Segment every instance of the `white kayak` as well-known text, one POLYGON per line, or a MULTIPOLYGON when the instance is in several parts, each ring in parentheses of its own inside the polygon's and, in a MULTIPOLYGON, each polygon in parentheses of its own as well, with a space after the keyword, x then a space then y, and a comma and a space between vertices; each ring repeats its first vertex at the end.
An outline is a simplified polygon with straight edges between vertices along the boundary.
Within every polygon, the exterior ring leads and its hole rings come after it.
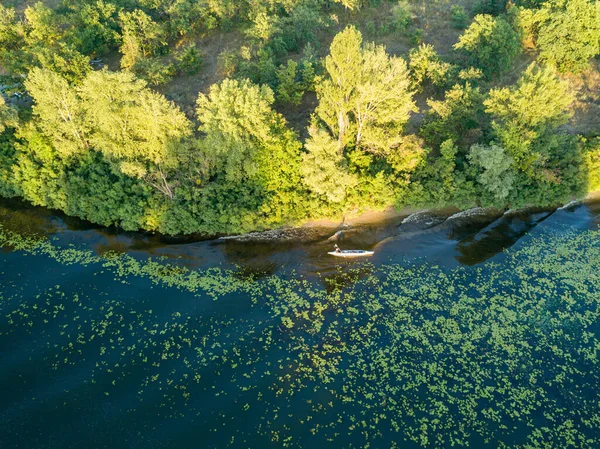
POLYGON ((339 252, 334 251, 330 252, 327 254, 332 255, 338 257, 348 258, 368 256, 371 256, 375 253, 373 251, 359 250, 343 250, 339 252))

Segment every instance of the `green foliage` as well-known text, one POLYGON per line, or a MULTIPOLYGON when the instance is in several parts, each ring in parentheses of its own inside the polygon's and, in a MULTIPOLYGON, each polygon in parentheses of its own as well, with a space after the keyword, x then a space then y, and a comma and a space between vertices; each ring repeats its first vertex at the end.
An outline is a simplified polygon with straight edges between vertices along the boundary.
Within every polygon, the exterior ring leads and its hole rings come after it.
POLYGON ((340 3, 342 5, 346 8, 352 10, 356 10, 360 9, 360 8, 364 2, 364 0, 331 0, 336 3, 340 3))
POLYGON ((432 45, 426 44, 422 44, 418 48, 410 50, 409 66, 413 89, 422 92, 427 82, 436 87, 443 87, 447 82, 452 68, 451 64, 444 62, 439 56, 432 45))
POLYGON ((108 53, 113 48, 117 47, 120 37, 119 32, 118 15, 117 13, 118 9, 116 5, 107 1, 99 0, 94 3, 87 3, 82 5, 80 10, 76 11, 74 15, 74 25, 71 33, 79 51, 87 55, 96 55, 108 53))
POLYGON ((288 104, 296 106, 300 104, 306 91, 314 91, 315 87, 315 70, 310 59, 304 58, 300 64, 290 59, 286 65, 280 65, 276 72, 277 81, 276 100, 282 104, 288 104))
POLYGON ((458 148, 452 140, 445 140, 440 146, 439 157, 427 160, 423 159, 417 168, 414 178, 416 179, 410 186, 410 190, 408 200, 409 204, 416 204, 425 206, 433 206, 453 203, 457 188, 456 163, 458 148))
POLYGON ((223 172, 229 181, 239 181, 256 176, 259 171, 257 160, 257 154, 260 148, 256 143, 268 141, 271 137, 271 129, 279 119, 277 115, 271 108, 274 99, 273 92, 266 86, 257 86, 248 81, 225 80, 219 85, 213 85, 208 95, 200 94, 197 103, 197 113, 201 124, 200 129, 206 136, 208 144, 205 150, 208 156, 219 171, 223 172))
POLYGON ((144 80, 153 86, 163 85, 169 82, 176 73, 175 65, 171 63, 167 64, 163 63, 159 58, 148 58, 145 57, 138 59, 133 67, 133 72, 140 78, 144 80))
POLYGON ((298 71, 298 64, 292 60, 288 60, 286 67, 282 65, 277 69, 277 100, 283 104, 299 105, 301 103, 305 88, 304 84, 300 78, 298 71))
POLYGON ((554 70, 548 67, 540 68, 534 63, 529 66, 515 87, 509 88, 493 89, 485 103, 487 110, 494 118, 493 126, 500 142, 510 156, 514 158, 516 166, 521 170, 528 171, 532 169, 534 162, 543 164, 547 151, 537 143, 544 141, 544 136, 555 133, 557 128, 567 122, 571 115, 569 108, 574 99, 567 82, 558 78, 554 70))
POLYGON ((468 157, 469 161, 480 169, 480 173, 477 178, 484 188, 492 194, 497 204, 503 205, 514 186, 515 180, 515 175, 512 169, 513 161, 511 157, 506 153, 504 149, 496 145, 473 145, 470 150, 468 157))
POLYGON ((587 183, 586 190, 589 192, 600 190, 600 140, 596 139, 585 146, 586 148, 584 155, 585 167, 587 174, 587 183))
POLYGON ((280 219, 299 212, 297 204, 300 200, 298 196, 300 145, 295 134, 286 127, 284 119, 270 107, 275 99, 270 87, 253 85, 250 81, 224 80, 221 84, 212 86, 208 96, 200 94, 197 104, 197 112, 201 124, 200 129, 205 135, 203 146, 203 157, 207 158, 214 172, 224 177, 224 182, 228 185, 244 182, 248 188, 256 186, 259 196, 271 203, 261 205, 263 211, 273 213, 272 218, 280 219))
POLYGON ((316 110, 316 115, 328 128, 341 147, 355 146, 369 152, 385 154, 396 145, 411 112, 416 110, 412 95, 407 64, 402 58, 388 56, 384 47, 371 44, 362 45, 362 35, 354 27, 348 27, 334 38, 329 54, 324 64, 328 74, 317 86, 319 105, 316 110))
POLYGON ((19 123, 18 115, 16 109, 7 104, 6 103, 4 97, 0 94, 0 134, 4 133, 7 128, 16 128, 19 123))
POLYGON ((391 30, 397 32, 406 32, 411 24, 413 20, 414 15, 410 3, 406 0, 398 0, 398 3, 392 7, 391 12, 390 22, 391 30))
POLYGON ((228 50, 224 50, 218 55, 217 60, 218 73, 227 78, 232 77, 238 68, 239 62, 239 58, 235 51, 228 50))
POLYGON ((458 29, 464 29, 467 27, 469 20, 467 13, 463 6, 459 5, 452 5, 451 10, 451 19, 454 27, 458 29))
POLYGON ((240 208, 256 208, 257 213, 264 214, 264 223, 280 223, 305 215, 302 197, 303 192, 299 170, 300 162, 300 144, 295 133, 288 129, 282 116, 270 108, 275 98, 269 87, 254 85, 247 80, 225 80, 219 85, 213 86, 208 96, 199 95, 197 113, 201 123, 200 129, 204 134, 202 154, 209 162, 221 188, 228 190, 236 187, 253 199, 241 198, 240 208))
POLYGON ((320 3, 317 1, 309 1, 307 2, 301 2, 294 7, 288 17, 283 16, 282 21, 283 25, 281 35, 286 41, 286 49, 289 51, 296 51, 307 44, 318 44, 317 33, 325 27, 324 21, 320 13, 320 3))
POLYGON ((137 9, 131 12, 119 12, 119 18, 122 28, 122 44, 120 50, 122 54, 121 65, 121 69, 133 68, 142 57, 155 56, 161 53, 164 49, 166 45, 166 38, 164 29, 142 10, 137 9))
POLYGON ((474 10, 475 14, 485 14, 496 15, 501 14, 505 11, 507 6, 508 0, 477 0, 474 6, 474 10))
POLYGON ((315 65, 311 59, 304 58, 301 63, 302 67, 301 66, 302 78, 302 83, 305 91, 315 92, 316 72, 315 65))
POLYGON ((519 35, 505 18, 483 14, 475 17, 473 22, 460 38, 453 48, 463 51, 467 56, 468 63, 480 69, 490 78, 503 72, 510 70, 514 60, 522 52, 519 35))
POLYGON ((204 54, 193 44, 184 47, 177 52, 175 56, 176 62, 176 67, 178 72, 184 74, 191 76, 197 74, 201 70, 204 60, 204 54))
POLYGON ((346 197, 349 191, 358 184, 357 176, 348 172, 347 162, 340 152, 339 144, 325 131, 321 129, 310 128, 310 137, 305 144, 306 152, 303 156, 301 171, 305 183, 315 193, 326 197, 328 201, 336 203, 342 202, 346 197))
POLYGON ((34 69, 25 84, 35 102, 34 113, 38 118, 37 125, 59 154, 65 158, 80 156, 90 151, 98 151, 111 163, 116 171, 135 178, 143 178, 167 196, 172 197, 173 193, 166 179, 166 170, 175 168, 178 164, 178 143, 191 132, 189 123, 182 113, 162 96, 147 89, 144 82, 136 79, 131 74, 102 71, 91 73, 78 88, 74 88, 58 75, 47 70, 34 69))
POLYGON ((235 75, 239 80, 248 79, 257 84, 263 84, 268 85, 271 89, 275 89, 277 82, 277 67, 273 53, 270 48, 263 48, 258 51, 256 55, 258 57, 253 59, 251 55, 246 55, 239 63, 239 68, 237 69, 235 75))
POLYGON ((146 88, 145 83, 136 79, 129 73, 100 71, 91 73, 79 89, 79 95, 87 113, 87 118, 93 131, 89 139, 91 145, 100 151, 109 159, 120 163, 122 172, 124 162, 131 169, 134 164, 138 168, 137 176, 147 171, 148 164, 168 167, 177 164, 175 148, 178 142, 190 133, 190 123, 179 109, 161 95, 146 88))
POLYGON ((20 47, 22 36, 24 33, 23 24, 18 21, 14 8, 5 7, 4 5, 0 4, 0 42, 1 44, 0 49, 2 49, 3 53, 7 51, 14 50, 20 47))
POLYGON ((62 29, 66 26, 61 22, 62 18, 49 8, 38 2, 34 6, 26 8, 22 17, 17 16, 14 10, 2 6, 0 10, 0 61, 15 78, 22 78, 31 68, 38 67, 49 69, 59 73, 70 81, 77 81, 83 78, 91 69, 88 59, 78 51, 69 41, 62 29))
POLYGON ((280 32, 279 23, 279 17, 275 15, 270 15, 264 10, 260 10, 251 19, 252 25, 246 32, 248 36, 259 41, 266 42, 280 32))
POLYGON ((430 109, 427 113, 426 119, 421 131, 426 140, 435 147, 439 146, 443 141, 448 140, 461 143, 461 147, 464 148, 486 136, 488 132, 485 114, 484 96, 478 87, 473 87, 469 82, 464 85, 456 84, 446 93, 444 100, 427 100, 430 109))
POLYGON ((540 60, 554 66, 561 72, 579 72, 587 68, 591 59, 600 54, 600 2, 587 0, 552 0, 543 3, 539 9, 521 11, 521 23, 540 54, 540 60))
POLYGON ((53 143, 59 153, 66 157, 85 151, 89 146, 88 137, 89 127, 85 115, 86 111, 83 104, 78 97, 76 90, 63 78, 55 72, 45 69, 34 69, 29 72, 25 85, 34 101, 33 112, 39 119, 39 128, 53 143))
MULTIPOLYGON (((580 70, 597 51, 596 2, 580 0, 521 1, 503 17, 478 16, 456 45, 469 64, 460 68, 443 61, 430 44, 411 49, 409 67, 402 58, 389 55, 382 46, 363 43, 362 35, 351 26, 335 36, 328 56, 320 61, 318 50, 340 23, 372 21, 373 33, 396 32, 385 36, 396 52, 404 51, 407 38, 415 43, 432 38, 429 18, 415 16, 429 10, 458 24, 466 18, 459 4, 418 8, 405 0, 383 6, 377 1, 342 2, 351 12, 324 0, 212 1, 174 0, 79 0, 52 7, 46 2, 15 9, 0 4, 0 56, 2 93, 16 96, 12 106, 0 105, 0 194, 19 195, 36 204, 56 208, 97 223, 172 233, 230 232, 263 228, 348 210, 399 204, 465 204, 503 202, 510 204, 549 204, 583 191, 592 152, 581 153, 575 139, 559 129, 567 120, 570 99, 565 83, 531 68, 516 87, 498 88, 488 81, 510 65, 519 51, 518 36, 508 22, 524 27, 530 46, 537 46, 540 58, 564 71, 580 70), (178 108, 147 86, 159 86, 179 101, 212 78, 236 78, 215 86, 198 103, 201 136, 192 137, 193 126, 178 108), (413 91, 426 92, 432 97, 418 136, 404 134, 415 107, 413 91), (317 99, 303 155, 298 137, 272 108, 274 102, 302 107, 282 108, 299 130, 313 110, 315 98, 306 91, 316 92, 317 99), (93 72, 89 60, 121 50, 124 73, 93 72), (511 157, 516 175, 508 196, 483 176, 503 168, 511 157), (198 79, 191 79, 202 67, 204 56, 198 48, 221 48, 221 37, 228 46, 216 60, 207 57, 207 72, 198 79), (469 164, 469 150, 473 144, 503 147, 505 158, 478 149, 469 164), (24 85, 34 102, 32 107, 23 99, 24 85), (491 89, 490 97, 485 112, 484 93, 491 89), (253 38, 242 42, 246 30, 253 38), (374 8, 385 8, 385 16, 374 8)), ((483 12, 494 14, 504 11, 504 2, 486 2, 483 12)), ((114 65, 112 57, 91 63, 114 65)), ((421 122, 417 115, 409 128, 413 129, 421 122)))

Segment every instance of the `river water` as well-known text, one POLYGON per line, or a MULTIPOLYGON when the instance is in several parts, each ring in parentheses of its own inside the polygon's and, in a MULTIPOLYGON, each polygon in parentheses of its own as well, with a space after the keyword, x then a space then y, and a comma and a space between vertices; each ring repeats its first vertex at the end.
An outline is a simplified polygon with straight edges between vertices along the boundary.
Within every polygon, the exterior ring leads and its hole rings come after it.
POLYGON ((449 447, 453 446, 490 447, 592 447, 600 440, 600 386, 595 356, 599 335, 600 294, 597 285, 597 232, 600 222, 600 201, 573 204, 557 209, 506 212, 485 209, 428 211, 375 224, 335 229, 317 227, 230 239, 175 238, 103 228, 16 201, 1 200, 0 224, 6 232, 45 238, 54 250, 18 248, 4 240, 0 267, 0 448, 268 448, 289 447, 332 448, 449 447), (375 250, 370 260, 340 260, 327 255, 335 242, 342 248, 375 250), (160 275, 138 268, 158 260, 160 275), (118 266, 104 261, 120 257, 127 261, 118 266))

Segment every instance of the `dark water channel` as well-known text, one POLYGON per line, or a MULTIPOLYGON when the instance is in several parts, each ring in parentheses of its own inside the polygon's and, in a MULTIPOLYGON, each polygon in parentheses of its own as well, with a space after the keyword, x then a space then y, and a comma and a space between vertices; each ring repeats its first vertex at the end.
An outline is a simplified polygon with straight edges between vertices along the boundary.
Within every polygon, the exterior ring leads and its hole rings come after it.
POLYGON ((25 205, 19 201, 0 199, 0 223, 8 229, 48 237, 61 246, 71 245, 92 250, 98 254, 109 252, 127 253, 136 257, 165 257, 192 268, 220 267, 257 275, 282 274, 293 272, 305 275, 324 275, 335 272, 341 267, 351 267, 365 260, 343 260, 327 255, 335 242, 343 249, 366 249, 375 251, 375 255, 368 259, 375 267, 406 260, 420 260, 448 267, 476 265, 485 262, 518 243, 521 238, 542 231, 552 231, 597 229, 600 222, 600 199, 551 209, 529 209, 505 212, 492 209, 475 209, 461 213, 451 209, 426 211, 369 225, 329 228, 313 227, 254 234, 233 238, 198 239, 192 236, 172 237, 136 232, 126 232, 116 228, 105 228, 43 209, 25 205))

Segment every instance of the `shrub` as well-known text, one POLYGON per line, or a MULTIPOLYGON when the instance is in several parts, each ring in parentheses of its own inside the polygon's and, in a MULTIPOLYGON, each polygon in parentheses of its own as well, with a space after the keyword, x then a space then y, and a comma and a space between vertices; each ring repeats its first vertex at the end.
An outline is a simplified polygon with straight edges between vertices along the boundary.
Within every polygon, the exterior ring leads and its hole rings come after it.
POLYGON ((423 90, 424 86, 427 82, 434 86, 439 87, 443 86, 447 81, 450 70, 452 66, 448 63, 442 61, 432 45, 426 44, 422 44, 416 49, 411 50, 409 63, 410 73, 413 83, 413 88, 419 91, 423 90))
POLYGON ((522 51, 519 35, 505 18, 488 15, 478 15, 466 31, 460 36, 459 41, 453 48, 463 51, 467 55, 468 63, 481 69, 488 78, 492 76, 509 70, 514 60, 522 51))
POLYGON ((223 50, 217 58, 217 63, 218 71, 222 76, 227 77, 231 77, 236 71, 238 67, 239 63, 239 57, 235 51, 231 50, 223 50))
POLYGON ((277 77, 277 83, 276 98, 278 102, 285 104, 298 105, 301 103, 304 92, 304 87, 299 75, 298 64, 292 60, 288 60, 286 66, 282 65, 278 68, 276 73, 277 77))
POLYGON ((147 81, 151 85, 156 86, 168 83, 174 75, 176 71, 174 64, 171 63, 167 64, 162 63, 158 58, 142 58, 138 60, 133 68, 134 73, 141 78, 147 81))
POLYGON ((458 29, 462 29, 466 28, 469 20, 466 10, 460 5, 453 5, 451 8, 451 19, 454 27, 458 29))
POLYGON ((175 58, 177 62, 177 69, 180 73, 184 73, 188 75, 193 75, 199 72, 203 63, 203 54, 198 50, 194 44, 182 48, 176 55, 175 58))
POLYGON ((396 31, 401 32, 406 31, 412 22, 413 16, 412 7, 408 2, 404 0, 400 0, 397 5, 392 8, 391 23, 391 28, 396 31))

